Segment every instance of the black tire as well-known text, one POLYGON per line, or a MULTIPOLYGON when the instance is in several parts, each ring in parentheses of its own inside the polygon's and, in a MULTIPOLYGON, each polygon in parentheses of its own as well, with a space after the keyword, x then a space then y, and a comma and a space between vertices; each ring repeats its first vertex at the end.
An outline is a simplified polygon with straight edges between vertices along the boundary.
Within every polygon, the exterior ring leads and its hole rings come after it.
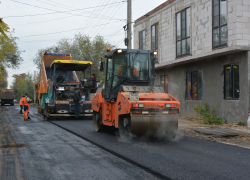
POLYGON ((118 123, 120 137, 123 139, 125 138, 126 139, 131 138, 130 131, 131 124, 131 120, 129 115, 122 115, 124 116, 119 116, 119 125, 118 123))
POLYGON ((98 132, 102 131, 103 130, 102 117, 102 109, 100 108, 99 112, 93 111, 93 126, 95 131, 98 132))
POLYGON ((4 104, 1 104, 1 106, 4 106, 4 104))
POLYGON ((11 105, 14 106, 14 104, 11 105))

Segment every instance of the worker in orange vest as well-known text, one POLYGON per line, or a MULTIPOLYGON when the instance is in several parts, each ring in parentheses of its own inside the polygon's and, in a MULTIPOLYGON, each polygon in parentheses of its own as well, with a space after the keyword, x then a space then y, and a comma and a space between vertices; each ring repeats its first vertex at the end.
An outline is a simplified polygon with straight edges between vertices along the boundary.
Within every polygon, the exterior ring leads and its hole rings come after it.
MULTIPOLYGON (((126 75, 127 71, 127 67, 126 63, 122 65, 118 68, 118 69, 116 73, 118 74, 116 75, 122 75, 126 76, 127 74, 126 75)), ((132 71, 134 78, 138 78, 139 76, 138 72, 135 67, 134 67, 131 63, 130 68, 132 71)))
POLYGON ((25 96, 23 100, 24 108, 24 121, 26 121, 30 120, 29 113, 30 109, 30 105, 29 104, 32 100, 31 98, 30 100, 29 93, 25 93, 25 96))
POLYGON ((23 111, 23 98, 26 96, 22 96, 20 100, 20 104, 19 102, 20 106, 20 114, 23 114, 22 109, 23 111))

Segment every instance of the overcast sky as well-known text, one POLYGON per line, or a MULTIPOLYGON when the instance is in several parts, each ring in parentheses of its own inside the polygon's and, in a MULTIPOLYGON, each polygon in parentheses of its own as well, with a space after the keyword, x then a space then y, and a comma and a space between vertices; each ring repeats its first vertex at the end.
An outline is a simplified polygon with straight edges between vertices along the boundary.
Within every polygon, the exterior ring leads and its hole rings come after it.
MULTIPOLYGON (((127 13, 127 2, 122 0, 0 0, 0 18, 3 18, 3 21, 8 24, 11 29, 15 29, 14 36, 19 38, 18 43, 19 48, 23 51, 22 56, 24 60, 19 69, 7 69, 8 73, 8 86, 13 82, 12 74, 29 73, 34 74, 34 71, 38 71, 38 70, 32 60, 36 54, 38 50, 55 45, 57 41, 63 38, 73 38, 75 33, 80 33, 94 37, 98 35, 104 36, 106 40, 120 48, 125 48, 124 43, 125 34, 123 28, 126 23, 127 13)), ((132 0, 132 21, 133 21, 150 11, 167 0, 132 0)))

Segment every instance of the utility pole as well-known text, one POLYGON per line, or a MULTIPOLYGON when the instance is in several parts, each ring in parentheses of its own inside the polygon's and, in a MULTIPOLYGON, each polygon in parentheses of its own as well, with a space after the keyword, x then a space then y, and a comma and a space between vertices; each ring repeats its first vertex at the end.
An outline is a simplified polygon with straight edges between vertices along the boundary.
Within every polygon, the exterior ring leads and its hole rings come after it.
POLYGON ((132 40, 131 36, 132 26, 132 21, 131 23, 132 19, 132 5, 131 0, 127 0, 127 32, 128 44, 127 48, 130 49, 132 48, 132 40))
MULTIPOLYGON (((36 103, 36 91, 34 86, 34 103, 36 103)), ((34 81, 36 77, 36 71, 34 71, 34 81)))

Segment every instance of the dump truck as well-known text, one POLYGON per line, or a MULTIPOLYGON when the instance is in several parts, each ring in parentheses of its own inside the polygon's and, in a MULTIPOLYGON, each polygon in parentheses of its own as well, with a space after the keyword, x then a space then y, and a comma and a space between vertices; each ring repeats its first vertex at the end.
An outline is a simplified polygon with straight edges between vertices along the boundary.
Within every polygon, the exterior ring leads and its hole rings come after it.
POLYGON ((1 96, 1 106, 4 106, 5 104, 9 104, 13 106, 14 106, 14 90, 12 89, 2 89, 1 96))
POLYGON ((75 107, 73 99, 76 90, 80 89, 82 97, 80 112, 80 116, 84 116, 87 114, 92 114, 91 103, 91 97, 93 97, 96 91, 97 87, 96 85, 97 83, 95 75, 92 74, 92 62, 88 61, 72 60, 71 54, 57 53, 46 53, 42 53, 41 77, 41 81, 37 87, 38 91, 38 113, 44 114, 44 119, 47 120, 53 117, 57 117, 74 116, 75 112, 75 107), (81 71, 83 75, 83 79, 79 80, 77 76, 76 71, 81 71))
MULTIPOLYGON (((106 67, 105 88, 92 99, 93 121, 94 130, 98 132, 103 130, 105 126, 117 128, 121 137, 131 137, 131 134, 136 135, 138 137, 145 136, 169 140, 175 137, 178 129, 178 115, 180 111, 180 103, 176 98, 164 92, 163 88, 154 86, 155 74, 155 61, 157 52, 147 50, 131 49, 116 49, 108 52, 105 56, 106 62, 106 67)), ((101 62, 100 70, 104 71, 104 62, 101 62)))

